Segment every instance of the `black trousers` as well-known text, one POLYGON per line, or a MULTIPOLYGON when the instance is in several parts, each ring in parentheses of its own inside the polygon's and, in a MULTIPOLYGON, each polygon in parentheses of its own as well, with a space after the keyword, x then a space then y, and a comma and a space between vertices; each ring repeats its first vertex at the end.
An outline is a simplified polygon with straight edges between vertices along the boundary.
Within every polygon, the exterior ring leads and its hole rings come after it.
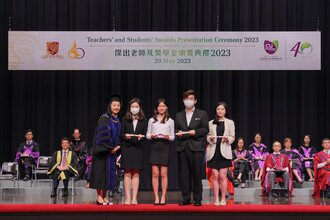
POLYGON ((25 159, 20 159, 18 160, 19 168, 20 177, 21 179, 25 177, 26 176, 27 176, 31 177, 32 169, 32 165, 34 165, 35 164, 34 159, 30 158, 23 158, 25 159))
POLYGON ((245 183, 248 177, 248 173, 249 169, 247 168, 249 168, 247 162, 243 161, 241 162, 237 162, 234 167, 234 170, 235 180, 239 174, 240 173, 242 173, 242 178, 241 176, 242 183, 245 183))
POLYGON ((184 203, 185 202, 190 202, 190 197, 192 191, 193 193, 193 197, 195 202, 201 202, 202 200, 202 194, 203 190, 202 183, 203 156, 203 152, 199 152, 191 151, 191 149, 187 145, 185 149, 185 150, 181 152, 179 152, 179 156, 181 163, 182 190, 182 195, 184 203))
MULTIPOLYGON (((58 187, 59 183, 61 179, 58 179, 59 174, 60 176, 61 171, 57 169, 56 171, 55 169, 53 176, 52 175, 53 183, 53 188, 56 190, 58 187)), ((64 190, 68 190, 69 178, 74 175, 68 170, 65 170, 64 172, 66 177, 67 178, 63 180, 64 190)))
POLYGON ((86 165, 85 161, 81 161, 80 163, 79 161, 78 168, 79 178, 82 179, 84 178, 85 173, 86 169, 86 165))

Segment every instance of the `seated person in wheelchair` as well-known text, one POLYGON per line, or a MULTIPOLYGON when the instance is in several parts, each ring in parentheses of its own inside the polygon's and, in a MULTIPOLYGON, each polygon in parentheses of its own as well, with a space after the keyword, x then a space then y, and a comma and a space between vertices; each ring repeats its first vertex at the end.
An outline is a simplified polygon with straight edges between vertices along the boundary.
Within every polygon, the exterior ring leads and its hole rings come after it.
POLYGON ((275 191, 275 183, 284 184, 284 188, 281 189, 284 190, 284 197, 289 198, 292 193, 292 174, 290 166, 288 157, 284 154, 280 152, 281 148, 281 144, 278 140, 273 143, 273 148, 274 152, 266 157, 264 166, 264 170, 261 183, 263 189, 262 194, 267 196, 270 195, 276 198, 280 195, 275 191))
POLYGON ((55 197, 57 194, 57 190, 59 183, 60 179, 61 180, 63 181, 64 189, 62 196, 64 197, 68 196, 68 188, 69 178, 74 176, 78 176, 79 175, 77 170, 78 164, 78 158, 76 154, 71 150, 69 148, 70 144, 70 140, 67 138, 62 138, 61 141, 61 145, 62 149, 58 151, 55 151, 52 157, 52 161, 50 165, 48 175, 52 175, 53 181, 53 191, 51 195, 51 197, 55 197))

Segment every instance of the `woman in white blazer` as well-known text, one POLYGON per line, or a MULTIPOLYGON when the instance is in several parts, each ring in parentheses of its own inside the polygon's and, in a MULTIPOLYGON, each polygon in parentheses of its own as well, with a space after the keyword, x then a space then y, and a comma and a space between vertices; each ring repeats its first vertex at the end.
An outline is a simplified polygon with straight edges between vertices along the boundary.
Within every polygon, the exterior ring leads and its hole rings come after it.
POLYGON ((215 117, 214 120, 209 121, 209 132, 207 136, 208 145, 206 150, 206 154, 207 166, 212 169, 213 179, 214 201, 214 205, 218 206, 221 205, 226 205, 226 201, 225 197, 227 190, 227 173, 228 167, 232 167, 232 152, 231 145, 235 139, 235 126, 233 121, 229 119, 230 117, 228 110, 227 103, 221 102, 217 104, 215 117), (219 202, 219 186, 221 186, 221 199, 219 202))

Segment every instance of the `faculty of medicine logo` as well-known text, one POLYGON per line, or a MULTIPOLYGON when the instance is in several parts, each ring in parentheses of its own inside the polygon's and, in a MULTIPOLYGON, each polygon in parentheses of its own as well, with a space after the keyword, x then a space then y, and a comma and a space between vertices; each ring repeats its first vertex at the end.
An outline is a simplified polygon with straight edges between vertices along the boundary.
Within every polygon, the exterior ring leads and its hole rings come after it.
POLYGON ((76 39, 73 44, 73 46, 68 53, 68 56, 73 59, 81 59, 85 56, 85 52, 84 49, 80 48, 77 48, 76 39))
POLYGON ((260 60, 264 62, 274 62, 283 61, 283 55, 279 50, 279 41, 277 40, 269 41, 271 40, 264 40, 264 51, 267 53, 263 53, 262 57, 260 57, 260 60))
POLYGON ((60 46, 59 42, 47 42, 46 45, 47 54, 43 55, 42 57, 43 59, 50 58, 55 58, 64 59, 63 55, 58 54, 59 50, 59 46, 60 46))
POLYGON ((310 54, 313 50, 313 49, 312 45, 308 42, 300 43, 302 42, 297 42, 290 51, 293 52, 294 52, 294 57, 296 57, 300 54, 301 55, 306 55, 310 54))
POLYGON ((267 53, 271 55, 275 53, 276 53, 277 49, 278 51, 279 44, 278 40, 274 40, 273 42, 266 40, 264 42, 264 48, 267 53))

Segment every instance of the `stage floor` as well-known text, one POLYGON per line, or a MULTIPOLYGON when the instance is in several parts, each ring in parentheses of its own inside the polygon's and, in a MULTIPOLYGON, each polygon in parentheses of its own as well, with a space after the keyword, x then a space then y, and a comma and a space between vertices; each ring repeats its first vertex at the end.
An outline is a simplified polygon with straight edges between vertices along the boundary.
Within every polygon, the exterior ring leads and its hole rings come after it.
POLYGON ((72 191, 69 189, 69 196, 62 198, 62 188, 59 189, 58 197, 50 198, 51 188, 49 183, 40 183, 36 186, 31 187, 29 182, 20 182, 20 188, 19 195, 14 193, 14 189, 5 183, 1 181, 0 194, 0 219, 30 220, 47 219, 56 220, 60 219, 65 220, 91 220, 89 219, 109 220, 113 219, 120 220, 166 220, 170 219, 191 220, 198 220, 202 219, 215 220, 236 220, 244 218, 246 220, 257 220, 261 219, 274 220, 282 219, 299 220, 329 220, 330 206, 330 199, 323 198, 317 199, 311 198, 312 188, 311 183, 306 183, 302 189, 295 189, 295 196, 291 198, 283 198, 261 197, 261 189, 257 182, 250 188, 235 188, 235 196, 227 198, 228 205, 223 207, 217 207, 213 205, 213 195, 207 184, 204 184, 203 195, 203 207, 186 206, 182 207, 177 204, 181 201, 181 191, 169 191, 167 194, 167 205, 163 206, 154 206, 153 192, 149 191, 139 191, 138 198, 139 205, 134 205, 130 206, 124 205, 124 196, 116 194, 111 200, 115 205, 111 206, 99 206, 95 204, 96 196, 95 190, 85 188, 85 181, 76 182, 76 195, 71 195, 72 191))
MULTIPOLYGON (((64 198, 61 196, 61 192, 59 192, 57 197, 52 198, 48 195, 22 195, 2 194, 0 198, 0 203, 3 204, 95 204, 95 200, 96 196, 90 195, 77 195, 65 197, 64 198)), ((315 199, 310 196, 297 196, 290 198, 279 198, 256 196, 249 196, 237 195, 227 199, 229 205, 297 205, 330 205, 330 199, 324 198, 319 199, 315 199)), ((153 204, 153 192, 147 191, 139 191, 138 198, 139 204, 153 204)), ((181 192, 177 191, 169 191, 167 194, 167 204, 176 204, 180 202, 181 198, 181 192)), ((203 197, 203 204, 212 204, 213 196, 208 192, 204 192, 203 197)), ((124 200, 124 196, 116 195, 114 197, 109 199, 115 204, 123 204, 124 200)))

